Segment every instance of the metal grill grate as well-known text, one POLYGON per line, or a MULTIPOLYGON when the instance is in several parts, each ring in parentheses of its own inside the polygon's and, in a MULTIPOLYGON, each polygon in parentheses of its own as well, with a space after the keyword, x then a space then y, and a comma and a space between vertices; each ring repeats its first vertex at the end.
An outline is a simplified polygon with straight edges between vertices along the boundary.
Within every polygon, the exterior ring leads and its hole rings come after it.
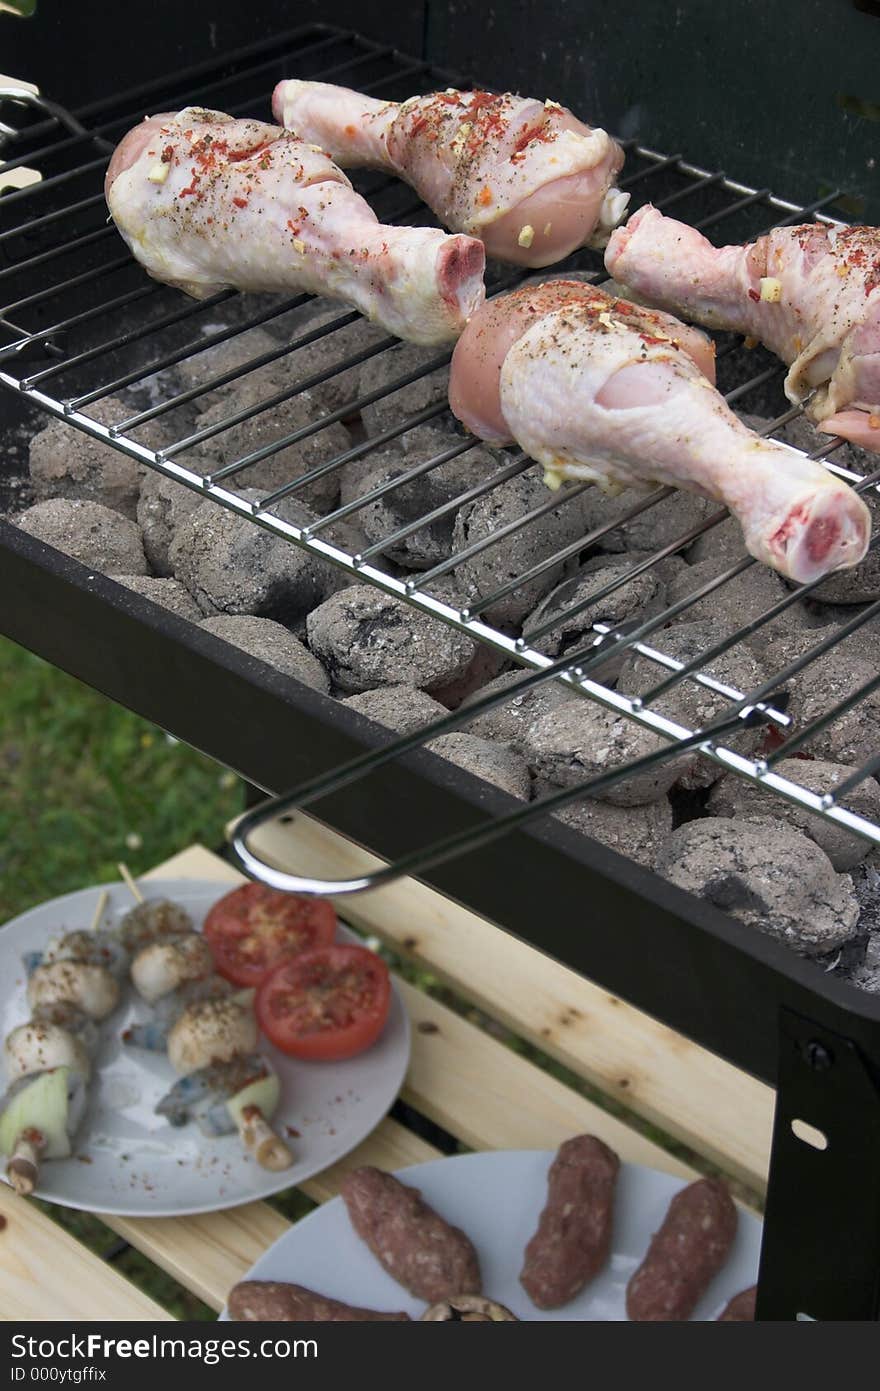
MULTIPOLYGON (((726 518, 722 509, 704 518, 594 594, 517 634, 492 625, 485 613, 522 585, 570 562, 673 494, 661 488, 480 595, 448 596, 460 567, 484 552, 502 557, 506 540, 554 510, 572 508, 585 486, 569 486, 523 516, 409 577, 385 573, 381 557, 423 527, 447 517, 535 465, 516 451, 465 490, 354 553, 336 540, 338 528, 368 506, 481 447, 464 437, 432 457, 409 462, 400 474, 302 525, 278 515, 279 504, 415 429, 449 414, 443 399, 414 410, 392 410, 400 392, 444 366, 449 356, 423 353, 407 371, 395 364, 394 341, 340 306, 317 320, 307 297, 242 299, 227 291, 197 303, 147 279, 107 224, 101 183, 110 148, 147 112, 198 102, 241 115, 265 117, 272 84, 286 75, 342 82, 391 99, 460 79, 344 32, 312 28, 79 112, 72 124, 56 112, 3 105, 2 117, 15 110, 18 133, 5 138, 6 168, 26 165, 40 169, 43 182, 5 194, 0 249, 0 384, 61 419, 302 548, 461 631, 531 671, 521 688, 552 678, 669 741, 654 760, 697 746, 713 761, 838 824, 880 844, 880 827, 840 805, 849 791, 880 768, 878 753, 832 789, 812 791, 774 768, 880 687, 880 674, 797 726, 786 712, 785 688, 802 672, 880 615, 880 601, 853 608, 852 616, 757 687, 742 689, 719 680, 704 669, 810 596, 818 583, 784 594, 764 612, 718 636, 711 648, 684 662, 664 651, 664 626, 701 605, 701 611, 756 562, 747 556, 646 620, 612 629, 596 620, 582 650, 555 660, 538 649, 543 637, 710 533, 726 518), (343 421, 349 424, 377 401, 389 407, 391 424, 302 474, 251 497, 248 477, 255 466, 343 421), (264 422, 283 404, 332 383, 341 401, 296 430, 242 454, 223 447, 228 431, 264 422), (286 340, 225 371, 169 387, 167 374, 212 347, 234 343, 251 328, 285 324, 286 340), (197 425, 193 409, 225 386, 276 362, 290 369, 290 383, 242 408, 197 425), (657 703, 687 682, 697 682, 724 698, 726 708, 713 729, 695 730, 664 713, 657 703), (630 649, 658 669, 653 689, 632 695, 602 679, 612 649, 630 649), (729 731, 756 717, 776 729, 774 749, 749 757, 723 743, 729 731), (101 404, 121 390, 140 392, 141 406, 120 423, 101 423, 101 404), (380 385, 359 393, 350 374, 369 360, 381 369, 380 385), (170 437, 159 450, 143 442, 143 429, 159 425, 170 437), (328 364, 309 373, 309 351, 317 345, 328 364)), ((749 239, 772 227, 816 217, 827 222, 838 192, 833 189, 807 209, 671 156, 625 141, 632 207, 649 200, 726 241, 749 239)), ((778 387, 778 414, 765 431, 775 435, 798 417, 780 393, 784 368, 762 350, 749 351, 730 335, 718 338, 718 382, 739 410, 778 387)), ((407 188, 384 176, 367 175, 355 182, 384 221, 429 222, 429 213, 407 188)), ((405 750, 465 723, 480 711, 479 702, 325 780, 324 791, 405 750)), ((843 442, 831 439, 811 453, 863 493, 878 490, 880 470, 862 477, 836 460, 843 442)), ((585 792, 586 786, 522 809, 494 825, 493 834, 585 792)), ((596 253, 580 252, 563 266, 599 282, 606 276, 596 253)), ((490 266, 489 294, 510 288, 521 276, 490 266)), ((315 787, 300 790, 296 805, 321 794, 315 787)))

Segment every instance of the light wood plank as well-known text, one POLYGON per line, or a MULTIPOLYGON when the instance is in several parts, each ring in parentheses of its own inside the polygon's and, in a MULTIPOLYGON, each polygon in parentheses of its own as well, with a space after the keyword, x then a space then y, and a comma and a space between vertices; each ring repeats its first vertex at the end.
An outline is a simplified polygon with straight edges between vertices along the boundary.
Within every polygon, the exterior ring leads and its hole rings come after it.
POLYGON ((224 859, 200 844, 193 844, 168 859, 139 877, 144 880, 157 879, 192 878, 216 879, 220 884, 227 883, 231 886, 244 881, 245 877, 224 859))
MULTIPOLYGON (((220 1212, 189 1217, 146 1219, 104 1218, 110 1227, 215 1310, 221 1309, 232 1286, 241 1279, 263 1252, 290 1227, 288 1221, 263 1201, 220 1212)), ((391 1170, 437 1157, 438 1151, 395 1122, 387 1119, 365 1142, 338 1164, 303 1184, 302 1189, 318 1202, 334 1196, 346 1171, 363 1163, 391 1170)))
POLYGON ((39 170, 23 166, 13 169, 5 169, 0 164, 0 193, 10 189, 22 189, 40 182, 43 178, 39 170))
MULTIPOLYGON (((412 1059, 403 1093, 405 1099, 474 1148, 552 1147, 573 1133, 588 1130, 602 1135, 625 1159, 667 1169, 687 1177, 691 1172, 618 1120, 552 1078, 438 1002, 398 980, 414 1027, 412 1059)), ((260 1204, 192 1218, 142 1220, 108 1219, 110 1226, 213 1307, 220 1308, 230 1288, 288 1224, 271 1209, 260 1204)), ((340 1163, 302 1186, 306 1192, 320 1201, 335 1195, 344 1172, 364 1162, 394 1169, 433 1157, 437 1151, 394 1122, 386 1120, 366 1142, 340 1163)), ((240 879, 235 870, 202 847, 194 847, 157 868, 149 877, 205 877, 229 884, 240 879)))
POLYGON ((21 1198, 5 1185, 0 1185, 0 1216, 5 1223, 0 1231, 0 1321, 64 1320, 170 1320, 171 1315, 107 1263, 94 1254, 26 1199, 21 1198))
POLYGON ((401 981, 396 981, 415 1025, 411 1062, 402 1092, 403 1098, 474 1149, 556 1148, 564 1139, 584 1132, 598 1135, 624 1159, 691 1178, 696 1174, 629 1126, 430 997, 401 981))
MULTIPOLYGON (((33 95, 38 95, 40 90, 37 85, 19 78, 0 73, 0 87, 8 89, 14 88, 26 93, 33 95)), ((8 9, 12 13, 17 13, 0 0, 0 9, 8 9)))
MULTIPOLYGON (((766 1185, 775 1094, 772 1089, 461 906, 414 880, 404 880, 371 892, 337 899, 338 912, 353 924, 376 935, 424 966, 487 1012, 641 1116, 761 1193, 766 1185)), ((290 824, 270 823, 252 838, 253 848, 268 861, 282 868, 305 870, 323 877, 340 877, 380 866, 381 861, 303 813, 290 824)))

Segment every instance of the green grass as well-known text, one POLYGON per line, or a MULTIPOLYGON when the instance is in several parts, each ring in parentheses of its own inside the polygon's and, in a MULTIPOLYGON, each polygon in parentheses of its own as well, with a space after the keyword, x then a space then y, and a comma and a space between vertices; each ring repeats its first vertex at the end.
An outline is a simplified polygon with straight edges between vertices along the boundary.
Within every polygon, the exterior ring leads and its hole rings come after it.
POLYGON ((211 761, 20 648, 0 638, 0 921, 48 898, 94 883, 118 878, 117 861, 124 859, 136 875, 197 840, 212 846, 222 843, 224 823, 242 808, 242 783, 211 761))
MULTIPOLYGON (((243 807, 242 782, 216 764, 10 642, 0 639, 0 923, 49 898, 96 883, 117 879, 117 861, 125 859, 135 876, 197 840, 213 848, 222 844, 224 823, 243 807)), ((213 1319, 213 1312, 133 1249, 116 1257, 113 1265, 179 1318, 213 1319)), ((45 1212, 103 1257, 116 1245, 116 1238, 103 1223, 89 1215, 43 1204, 45 1212)))

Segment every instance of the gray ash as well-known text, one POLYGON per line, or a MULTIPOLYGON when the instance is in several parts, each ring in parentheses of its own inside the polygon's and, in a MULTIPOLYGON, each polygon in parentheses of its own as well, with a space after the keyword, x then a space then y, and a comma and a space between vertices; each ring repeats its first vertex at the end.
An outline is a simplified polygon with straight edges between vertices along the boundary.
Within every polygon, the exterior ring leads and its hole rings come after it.
MULTIPOLYGON (((401 424, 403 420, 431 405, 446 403, 449 373, 448 366, 442 366, 391 392, 381 395, 378 400, 362 408, 361 416, 368 435, 375 436, 401 424)), ((391 383, 425 367, 441 354, 441 350, 399 342, 363 364, 358 377, 358 394, 363 395, 387 389, 391 383)), ((448 423, 452 417, 446 412, 443 417, 448 423)))
POLYGON ((149 572, 139 529, 133 521, 97 502, 57 498, 36 503, 13 519, 21 529, 88 566, 106 574, 120 573, 143 576, 149 572))
MULTIPOLYGON (((323 566, 316 558, 242 516, 217 506, 208 498, 185 517, 176 530, 168 554, 176 576, 183 581, 204 614, 251 614, 290 623, 308 611, 320 597, 323 566)), ((307 509, 283 502, 276 511, 298 525, 313 518, 307 509)), ((260 494, 252 490, 242 490, 242 496, 256 501, 260 494)))
POLYGON ((330 688, 329 678, 318 660, 287 628, 271 619, 246 615, 231 615, 225 614, 202 620, 200 626, 206 631, 317 691, 327 694, 330 688))
POLYGON ((196 623, 201 617, 200 610, 186 588, 179 582, 170 578, 158 578, 137 575, 115 574, 110 576, 115 582, 185 619, 196 623))
POLYGON ((336 691, 353 694, 383 684, 406 682, 430 693, 463 675, 474 655, 474 642, 465 635, 391 597, 367 586, 352 586, 332 596, 307 616, 308 643, 330 672, 336 691))

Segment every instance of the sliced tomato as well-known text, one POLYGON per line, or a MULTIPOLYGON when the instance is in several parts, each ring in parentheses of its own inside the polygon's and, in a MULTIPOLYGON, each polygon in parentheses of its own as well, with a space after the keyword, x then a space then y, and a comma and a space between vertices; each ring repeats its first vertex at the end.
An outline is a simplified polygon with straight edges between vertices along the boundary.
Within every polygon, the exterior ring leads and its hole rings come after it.
POLYGON ((256 883, 248 883, 227 894, 211 907, 202 930, 212 952, 217 971, 228 980, 243 987, 257 986, 273 967, 303 951, 330 944, 335 936, 337 921, 335 910, 328 900, 278 892, 256 883))
POLYGON ((381 1034, 388 1016, 391 994, 389 967, 375 953, 357 945, 339 944, 307 951, 278 965, 261 983, 256 998, 257 1017, 262 1030, 279 1049, 294 1057, 311 1060, 337 1060, 351 1057, 369 1048, 381 1034))

